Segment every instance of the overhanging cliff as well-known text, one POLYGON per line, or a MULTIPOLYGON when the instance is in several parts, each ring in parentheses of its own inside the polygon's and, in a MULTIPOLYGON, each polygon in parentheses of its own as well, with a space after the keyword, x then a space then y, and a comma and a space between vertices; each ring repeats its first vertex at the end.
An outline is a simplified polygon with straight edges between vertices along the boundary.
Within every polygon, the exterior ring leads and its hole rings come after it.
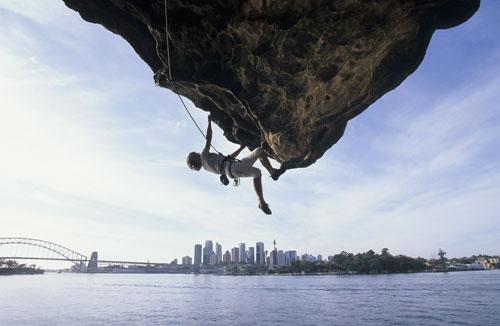
MULTIPOLYGON (((229 140, 252 148, 263 145, 269 155, 281 162, 284 169, 305 167, 313 163, 341 138, 348 121, 367 109, 369 105, 397 86, 418 67, 435 30, 456 26, 470 18, 479 7, 480 0, 214 0, 167 0, 170 41, 170 52, 173 82, 168 82, 164 75, 158 74, 159 84, 193 100, 197 107, 210 112, 229 140)), ((166 71, 167 53, 163 0, 63 0, 67 6, 79 12, 82 18, 90 22, 100 24, 127 40, 139 55, 151 68, 153 72, 166 71)))

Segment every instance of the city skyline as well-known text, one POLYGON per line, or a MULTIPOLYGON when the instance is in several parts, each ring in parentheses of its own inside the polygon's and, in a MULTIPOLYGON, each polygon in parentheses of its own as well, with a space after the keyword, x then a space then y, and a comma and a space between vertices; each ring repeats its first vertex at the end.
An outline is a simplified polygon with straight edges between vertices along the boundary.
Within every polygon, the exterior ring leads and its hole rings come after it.
MULTIPOLYGON (((251 182, 243 179, 240 187, 221 187, 217 177, 190 171, 185 165, 186 153, 203 147, 203 140, 186 115, 174 93, 154 85, 152 73, 126 41, 98 25, 86 23, 61 1, 20 1, 0 0, 0 71, 1 113, 0 126, 0 215, 2 219, 2 235, 47 239, 89 253, 97 249, 102 256, 136 260, 167 261, 193 253, 192 244, 198 240, 212 238, 232 246, 223 249, 222 255, 245 239, 279 239, 280 247, 326 254, 328 250, 357 252, 388 247, 396 254, 431 257, 440 246, 456 257, 495 252, 500 247, 498 218, 500 210, 500 134, 497 127, 500 121, 500 41, 498 37, 500 1, 484 1, 476 14, 462 26, 435 32, 422 64, 402 84, 349 123, 342 139, 311 167, 287 171, 276 183, 265 174, 264 189, 274 214, 270 217, 263 216, 256 206, 251 182)), ((214 145, 225 153, 234 151, 238 146, 227 141, 219 128, 214 126, 214 145)), ((207 114, 187 102, 196 119, 204 129, 207 114)), ((255 247, 255 258, 262 256, 255 247)))
MULTIPOLYGON (((265 250, 265 244, 260 241, 255 242, 255 246, 249 245, 246 251, 246 242, 240 242, 238 245, 226 250, 224 254, 224 259, 218 259, 209 259, 214 256, 213 249, 213 240, 206 240, 204 248, 201 243, 194 244, 193 258, 188 255, 181 258, 183 262, 189 262, 197 268, 209 266, 219 266, 225 264, 256 265, 254 266, 289 266, 293 261, 298 260, 312 262, 319 261, 323 261, 323 256, 320 254, 315 255, 306 252, 301 255, 298 254, 296 250, 289 249, 289 250, 278 249, 276 240, 273 240, 273 245, 270 250, 265 250), (202 251, 205 258, 201 262, 200 255, 202 251)), ((223 249, 222 244, 216 241, 218 252, 222 253, 223 249)), ((334 256, 332 252, 328 257, 334 256)))

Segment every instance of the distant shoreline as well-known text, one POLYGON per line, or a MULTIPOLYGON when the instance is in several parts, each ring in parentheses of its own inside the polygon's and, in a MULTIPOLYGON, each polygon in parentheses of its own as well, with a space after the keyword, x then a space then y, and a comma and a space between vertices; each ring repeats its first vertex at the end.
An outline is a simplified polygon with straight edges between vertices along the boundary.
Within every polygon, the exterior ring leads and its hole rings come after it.
POLYGON ((27 267, 23 267, 19 268, 18 267, 14 268, 0 268, 0 276, 5 275, 5 276, 12 275, 35 275, 44 274, 45 271, 41 269, 37 268, 27 267))
POLYGON ((109 271, 105 272, 102 271, 89 273, 81 273, 84 274, 154 274, 156 275, 161 274, 184 275, 202 275, 225 276, 350 276, 385 275, 408 274, 429 273, 468 272, 481 271, 485 271, 498 270, 496 269, 477 269, 475 270, 437 270, 406 272, 396 272, 388 273, 390 272, 378 273, 368 273, 346 272, 339 272, 317 273, 256 273, 252 274, 238 273, 206 273, 181 272, 177 273, 173 272, 142 272, 134 271, 126 272, 122 271, 118 272, 113 272, 109 271))

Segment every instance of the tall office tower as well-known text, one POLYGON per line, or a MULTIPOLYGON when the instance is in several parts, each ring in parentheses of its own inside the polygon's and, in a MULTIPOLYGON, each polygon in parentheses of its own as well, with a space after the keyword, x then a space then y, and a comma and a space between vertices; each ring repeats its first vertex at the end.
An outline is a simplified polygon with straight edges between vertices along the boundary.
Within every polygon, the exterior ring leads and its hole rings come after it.
POLYGON ((271 261, 270 265, 277 265, 278 263, 278 252, 276 248, 271 251, 270 256, 271 257, 270 260, 271 261))
POLYGON ((318 254, 317 258, 318 259, 316 260, 321 262, 323 259, 321 254, 318 254))
POLYGON ((192 258, 189 256, 186 256, 182 257, 182 265, 192 265, 192 258))
POLYGON ((246 247, 245 243, 240 243, 239 246, 239 263, 244 264, 246 263, 246 247))
POLYGON ((222 245, 217 242, 216 245, 216 265, 220 265, 222 261, 222 245))
POLYGON ((213 253, 213 244, 211 240, 207 240, 205 243, 205 247, 203 249, 203 265, 208 265, 211 253, 213 253))
POLYGON ((285 266, 285 256, 283 250, 279 250, 277 253, 277 265, 280 266, 285 266))
POLYGON ((216 254, 213 252, 211 252, 209 258, 209 265, 214 266, 212 265, 216 265, 216 254))
POLYGON ((264 244, 261 242, 257 242, 256 245, 256 264, 260 266, 261 266, 265 265, 265 261, 266 255, 264 249, 264 244))
POLYGON ((227 249, 223 256, 223 264, 227 264, 231 263, 231 255, 229 251, 227 249))
POLYGON ((304 262, 308 262, 309 260, 309 254, 305 253, 301 255, 301 261, 304 262))
POLYGON ((232 262, 234 263, 238 263, 239 261, 239 248, 237 247, 233 247, 231 250, 231 254, 232 262))
POLYGON ((294 250, 290 250, 292 251, 286 251, 285 254, 285 266, 291 266, 293 262, 297 259, 297 252, 294 250))
POLYGON ((248 256, 247 254, 248 258, 248 263, 253 265, 254 263, 255 265, 255 248, 253 247, 249 247, 248 256))
POLYGON ((200 244, 195 244, 194 249, 194 265, 195 267, 199 267, 201 265, 202 259, 202 245, 200 244))

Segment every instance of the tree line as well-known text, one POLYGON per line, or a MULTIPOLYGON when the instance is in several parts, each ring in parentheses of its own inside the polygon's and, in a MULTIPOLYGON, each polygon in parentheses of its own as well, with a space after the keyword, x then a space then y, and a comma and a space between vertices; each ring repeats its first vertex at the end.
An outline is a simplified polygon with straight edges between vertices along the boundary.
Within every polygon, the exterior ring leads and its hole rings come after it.
POLYGON ((403 255, 392 256, 387 248, 381 250, 380 254, 376 253, 372 250, 362 253, 355 254, 344 251, 331 257, 326 261, 309 262, 305 261, 294 261, 291 266, 281 267, 274 272, 281 273, 347 273, 370 274, 422 272, 427 269, 426 259, 420 257, 414 258, 403 255))

